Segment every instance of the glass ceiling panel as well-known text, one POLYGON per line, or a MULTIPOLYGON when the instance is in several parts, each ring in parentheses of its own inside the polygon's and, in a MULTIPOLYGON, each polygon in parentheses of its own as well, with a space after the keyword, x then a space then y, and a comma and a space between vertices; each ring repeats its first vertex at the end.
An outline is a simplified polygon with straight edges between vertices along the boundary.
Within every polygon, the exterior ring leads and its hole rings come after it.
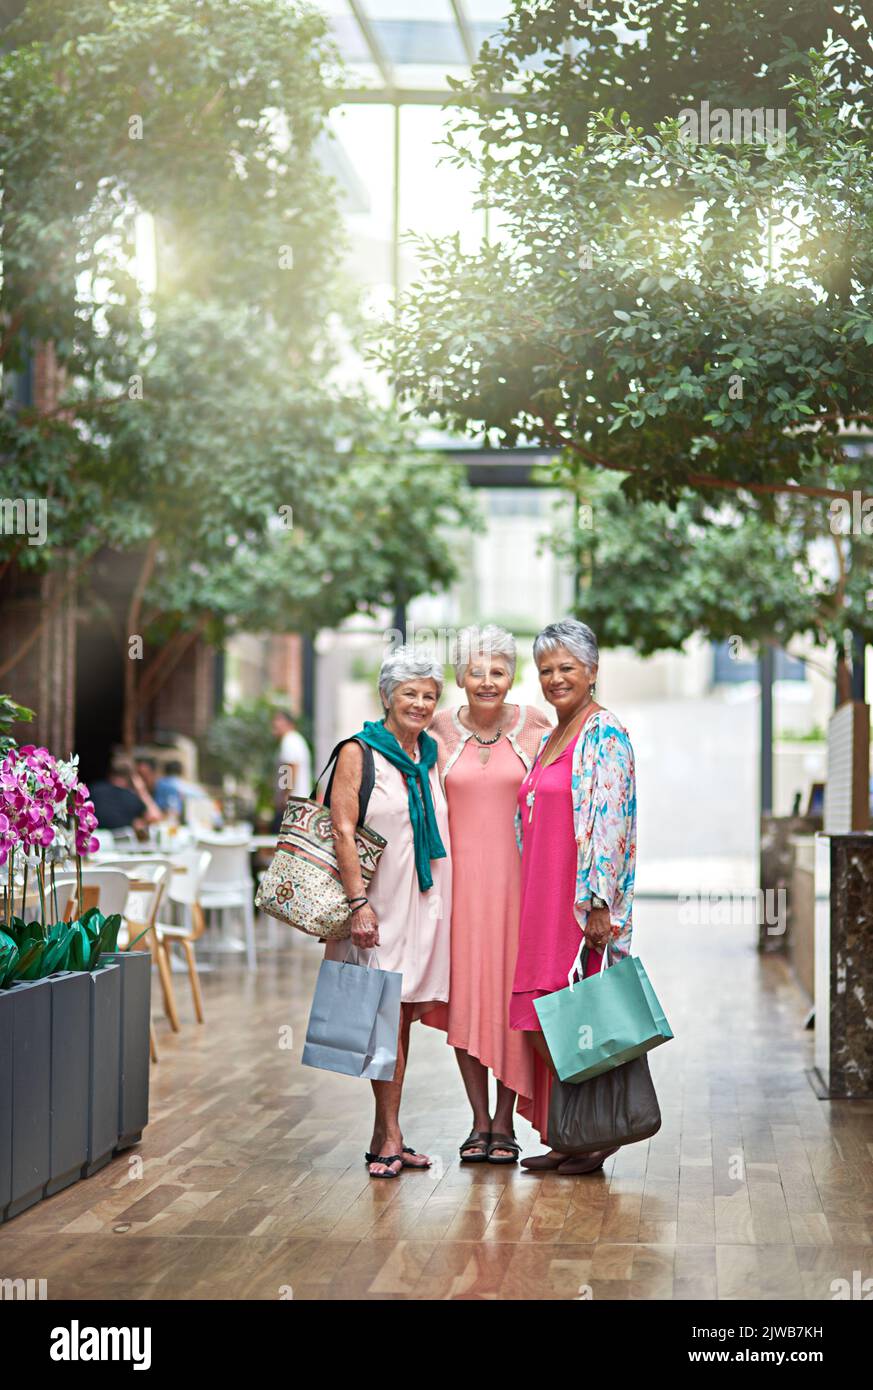
POLYGON ((454 23, 416 19, 412 20, 374 20, 372 26, 378 42, 393 64, 464 65, 466 57, 461 37, 454 23))
MULTIPOLYGON (((460 79, 469 77, 467 48, 449 0, 361 0, 353 7, 351 0, 320 0, 320 7, 329 19, 343 58, 350 65, 352 77, 363 78, 365 64, 367 79, 375 71, 370 41, 376 46, 383 62, 390 66, 394 84, 406 90, 431 89, 444 86, 447 74, 460 79)), ((507 12, 508 0, 461 0, 461 10, 471 42, 477 49, 486 38, 493 41, 507 12)), ((376 85, 384 85, 380 74, 376 85)))
POLYGON ((418 89, 434 90, 446 87, 446 95, 450 94, 445 79, 449 76, 458 80, 469 80, 470 70, 467 65, 442 63, 435 67, 418 64, 398 64, 393 68, 397 85, 405 91, 412 93, 412 101, 418 89))
POLYGON ((338 44, 343 59, 349 63, 372 62, 372 56, 361 29, 352 15, 347 13, 331 16, 331 28, 338 44))
POLYGON ((463 9, 470 21, 474 23, 485 22, 497 24, 501 22, 511 10, 510 0, 463 0, 463 9))
POLYGON ((403 21, 413 23, 420 20, 452 22, 452 13, 449 0, 362 0, 362 8, 370 21, 403 21))

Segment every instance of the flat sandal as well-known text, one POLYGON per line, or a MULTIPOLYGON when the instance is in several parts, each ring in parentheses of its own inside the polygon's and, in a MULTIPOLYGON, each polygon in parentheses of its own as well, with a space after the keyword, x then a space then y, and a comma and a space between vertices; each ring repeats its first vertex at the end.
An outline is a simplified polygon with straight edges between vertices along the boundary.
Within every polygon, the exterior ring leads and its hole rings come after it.
POLYGON ((468 1137, 461 1145, 459 1151, 462 1162, 471 1163, 488 1161, 487 1147, 491 1138, 491 1131, 479 1131, 473 1130, 468 1137), (467 1150, 474 1150, 468 1154, 467 1150))
MULTIPOLYGON (((370 1163, 380 1161, 380 1156, 374 1153, 364 1152, 364 1158, 365 1164, 369 1166, 370 1163)), ((409 1154, 414 1156, 418 1156, 417 1151, 407 1146, 403 1146, 402 1150, 402 1154, 409 1154)), ((425 1169, 431 1167, 431 1163, 424 1165, 413 1165, 409 1164, 404 1161, 402 1166, 412 1168, 420 1168, 425 1169)))
POLYGON ((513 1164, 518 1161, 521 1151, 521 1147, 514 1135, 510 1135, 498 1132, 492 1131, 487 1150, 487 1162, 494 1164, 513 1164), (512 1151, 512 1156, 506 1155, 495 1155, 493 1151, 499 1149, 508 1149, 512 1151))
POLYGON ((389 1171, 382 1173, 369 1173, 370 1178, 382 1178, 393 1179, 399 1176, 399 1171, 395 1172, 390 1171, 391 1164, 398 1161, 402 1163, 402 1155, 397 1154, 393 1155, 371 1155, 371 1163, 380 1163, 389 1168, 389 1171))

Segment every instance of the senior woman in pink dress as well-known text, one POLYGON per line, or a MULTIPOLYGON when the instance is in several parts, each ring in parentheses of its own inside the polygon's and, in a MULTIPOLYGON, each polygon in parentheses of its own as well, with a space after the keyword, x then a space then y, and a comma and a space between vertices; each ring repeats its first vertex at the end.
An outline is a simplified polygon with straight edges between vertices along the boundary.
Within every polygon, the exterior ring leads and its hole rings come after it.
MULTIPOLYGON (((369 1151, 365 1155, 371 1178, 397 1178, 402 1168, 431 1166, 429 1158, 404 1145, 399 1115, 412 1023, 448 999, 452 878, 447 807, 436 766, 437 745, 427 732, 444 682, 440 664, 410 647, 400 647, 385 659, 379 674, 379 690, 385 713, 382 721, 369 721, 339 752, 329 803, 341 880, 351 907, 351 944, 362 950, 374 949, 374 963, 383 970, 402 972, 401 1011, 396 1069, 392 1081, 373 1081, 375 1116, 369 1151), (355 840, 365 748, 372 749, 375 777, 365 822, 388 841, 367 891, 364 887, 355 840)), ((348 940, 327 943, 324 957, 342 961, 348 956, 348 940)))
POLYGON ((446 1030, 448 1044, 453 1045, 472 1111, 472 1131, 460 1147, 462 1162, 515 1163, 520 1151, 514 1132, 513 1113, 518 1098, 519 1114, 531 1118, 535 1053, 526 1034, 510 1030, 508 1010, 517 950, 521 871, 513 826, 518 790, 543 735, 551 726, 544 714, 531 707, 506 702, 516 669, 516 643, 505 629, 492 625, 466 629, 459 633, 453 658, 457 683, 465 692, 467 704, 437 714, 430 729, 439 746, 439 767, 447 798, 453 861, 453 887, 449 1002, 430 1011, 422 1022, 446 1030), (489 1100, 489 1072, 496 1080, 496 1104, 492 1115, 489 1100))
MULTIPOLYGON (((593 698, 599 660, 596 638, 588 626, 571 618, 546 627, 536 638, 533 649, 543 695, 556 711, 558 725, 544 740, 532 768, 519 788, 516 821, 522 855, 522 888, 518 956, 509 1013, 511 1027, 530 1038, 538 1054, 534 1080, 534 1124, 543 1136, 546 1132, 550 1086, 554 1068, 534 1005, 536 999, 565 987, 581 959, 583 945, 590 947, 586 975, 598 972, 606 948, 609 966, 630 953, 636 844, 636 804, 634 754, 625 726, 593 698)), ((577 1157, 556 1151, 523 1160, 523 1167, 569 1175, 596 1172, 615 1149, 577 1157)))

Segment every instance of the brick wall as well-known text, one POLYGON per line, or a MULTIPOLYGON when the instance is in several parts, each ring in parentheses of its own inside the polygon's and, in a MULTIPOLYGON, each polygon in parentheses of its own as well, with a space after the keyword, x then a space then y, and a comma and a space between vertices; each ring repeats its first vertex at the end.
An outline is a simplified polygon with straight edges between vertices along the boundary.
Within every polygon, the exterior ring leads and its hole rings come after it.
POLYGON ((151 731, 172 731, 196 739, 204 733, 215 716, 215 651, 199 638, 185 653, 152 703, 149 713, 151 731))
POLYGON ((302 675, 303 665, 303 642, 301 636, 294 634, 272 636, 266 639, 268 643, 268 682, 270 690, 285 693, 294 712, 299 713, 302 707, 303 693, 302 675))
MULTIPOLYGON (((0 676, 0 688, 22 704, 37 711, 34 723, 18 725, 12 732, 22 742, 35 742, 48 747, 55 755, 66 756, 73 750, 75 687, 75 595, 69 580, 71 561, 42 576, 10 566, 0 582, 0 668, 33 637, 18 660, 0 676)), ((42 412, 55 408, 63 381, 52 344, 36 348, 32 364, 33 402, 42 412)))
POLYGON ((5 577, 0 598, 0 668, 32 638, 19 660, 0 677, 0 688, 18 702, 35 710, 37 718, 29 725, 21 724, 12 730, 20 742, 44 744, 56 755, 67 757, 73 750, 75 685, 75 604, 66 571, 58 571, 46 576, 22 575, 13 570, 5 577))

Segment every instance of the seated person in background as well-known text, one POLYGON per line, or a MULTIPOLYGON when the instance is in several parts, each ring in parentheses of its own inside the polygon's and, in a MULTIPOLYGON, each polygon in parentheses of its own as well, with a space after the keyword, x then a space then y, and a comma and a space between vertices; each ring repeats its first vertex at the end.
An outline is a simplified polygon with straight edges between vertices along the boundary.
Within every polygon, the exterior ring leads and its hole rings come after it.
POLYGON ((131 828, 137 831, 144 830, 147 825, 162 820, 162 814, 152 798, 141 776, 125 762, 119 760, 112 763, 107 776, 92 783, 90 789, 99 827, 113 831, 131 828))
POLYGON ((151 785, 155 802, 163 813, 177 816, 181 821, 184 811, 184 799, 187 792, 187 785, 181 781, 183 766, 177 759, 166 763, 163 774, 157 777, 153 784, 149 784, 146 778, 147 785, 151 785))

